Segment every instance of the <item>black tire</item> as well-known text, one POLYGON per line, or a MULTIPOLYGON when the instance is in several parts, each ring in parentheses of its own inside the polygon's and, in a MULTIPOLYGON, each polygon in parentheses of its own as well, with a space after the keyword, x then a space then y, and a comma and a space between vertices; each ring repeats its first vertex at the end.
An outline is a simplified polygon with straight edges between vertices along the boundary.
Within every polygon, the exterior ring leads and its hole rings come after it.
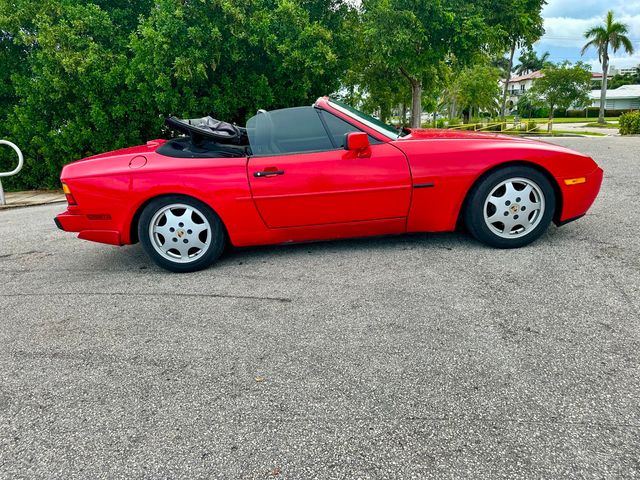
POLYGON ((206 204, 191 197, 179 195, 169 195, 153 199, 142 211, 138 227, 138 233, 140 241, 147 255, 159 266, 169 271, 182 273, 198 271, 208 267, 222 254, 226 243, 225 229, 217 214, 206 204), (151 231, 152 221, 158 230, 155 234, 151 231), (169 233, 170 228, 174 229, 169 233), (189 210, 192 214, 188 215, 189 210))
POLYGON ((547 176, 535 169, 524 166, 509 166, 494 171, 478 182, 469 193, 465 206, 463 219, 467 228, 476 239, 490 246, 505 249, 522 247, 533 242, 546 232, 555 212, 556 202, 554 189, 547 176), (544 207, 536 210, 538 204, 544 207), (524 185, 524 190, 517 190, 524 185), (531 186, 530 194, 526 195, 525 191, 529 192, 531 186), (524 194, 528 198, 522 198, 524 194))

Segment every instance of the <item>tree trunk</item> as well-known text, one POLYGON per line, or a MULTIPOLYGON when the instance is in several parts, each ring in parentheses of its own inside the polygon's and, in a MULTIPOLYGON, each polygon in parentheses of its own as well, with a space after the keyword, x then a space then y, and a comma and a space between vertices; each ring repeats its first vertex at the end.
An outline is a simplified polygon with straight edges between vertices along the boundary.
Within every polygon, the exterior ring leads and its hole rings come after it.
POLYGON ((421 128, 421 121, 422 107, 421 102, 422 98, 422 82, 416 79, 411 79, 412 93, 412 98, 411 121, 411 128, 421 128))
POLYGON ((600 106, 598 121, 598 123, 605 124, 605 113, 606 97, 608 81, 608 70, 609 62, 608 51, 608 46, 607 46, 604 53, 602 66, 603 70, 603 75, 601 91, 600 106))
POLYGON ((411 86, 412 94, 411 117, 411 128, 421 128, 422 100, 422 82, 408 73, 403 67, 399 68, 401 74, 408 80, 411 86))
POLYGON ((407 107, 406 103, 403 102, 402 105, 402 116, 401 123, 402 127, 405 127, 406 125, 407 107))
POLYGON ((506 115, 506 106, 508 90, 509 86, 509 82, 511 78, 511 71, 513 67, 513 62, 516 46, 516 41, 514 40, 511 46, 507 76, 504 87, 501 109, 501 115, 503 119, 506 115))

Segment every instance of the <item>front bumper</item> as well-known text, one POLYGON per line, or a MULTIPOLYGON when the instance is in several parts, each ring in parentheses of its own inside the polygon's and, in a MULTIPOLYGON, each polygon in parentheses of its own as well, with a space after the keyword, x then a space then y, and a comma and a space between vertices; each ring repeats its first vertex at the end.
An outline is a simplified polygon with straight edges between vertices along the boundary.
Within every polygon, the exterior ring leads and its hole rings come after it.
POLYGON ((91 241, 119 246, 123 245, 120 233, 117 229, 111 229, 111 220, 96 220, 88 218, 86 215, 66 211, 54 217, 54 222, 59 229, 68 232, 78 232, 78 238, 91 241))
POLYGON ((586 182, 574 185, 566 185, 563 179, 558 179, 562 193, 562 202, 563 204, 561 216, 556 222, 560 225, 568 223, 585 215, 594 202, 600 190, 603 178, 603 170, 598 167, 586 176, 585 174, 586 182))

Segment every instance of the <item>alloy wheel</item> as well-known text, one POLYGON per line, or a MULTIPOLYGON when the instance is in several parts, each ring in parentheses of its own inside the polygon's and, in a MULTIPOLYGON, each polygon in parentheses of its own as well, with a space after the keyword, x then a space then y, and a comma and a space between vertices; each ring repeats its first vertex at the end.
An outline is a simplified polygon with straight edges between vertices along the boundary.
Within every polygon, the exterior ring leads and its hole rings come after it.
POLYGON ((154 249, 163 257, 171 262, 182 263, 190 263, 201 257, 208 249, 211 243, 212 234, 210 223, 202 212, 193 206, 184 204, 170 204, 158 210, 153 216, 149 225, 149 238, 154 249))
POLYGON ((545 210, 545 199, 541 188, 530 179, 518 177, 508 179, 501 182, 493 188, 486 199, 483 210, 485 223, 492 232, 500 237, 512 239, 522 237, 535 230, 543 217, 545 210))

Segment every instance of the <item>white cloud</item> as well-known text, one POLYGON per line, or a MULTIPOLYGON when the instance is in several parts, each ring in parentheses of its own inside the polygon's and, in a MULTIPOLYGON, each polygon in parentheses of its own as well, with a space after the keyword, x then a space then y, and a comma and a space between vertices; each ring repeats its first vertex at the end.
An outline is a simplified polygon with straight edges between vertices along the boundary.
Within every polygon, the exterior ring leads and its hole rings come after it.
MULTIPOLYGON (((567 17, 549 17, 544 19, 545 34, 539 42, 552 46, 565 47, 570 46, 580 48, 586 43, 584 33, 590 28, 602 23, 603 19, 599 17, 592 17, 587 19, 583 19, 567 17)), ((616 20, 628 25, 629 29, 629 36, 634 43, 635 48, 640 49, 640 12, 634 16, 627 15, 621 16, 617 16, 616 20)))
POLYGON ((547 4, 543 9, 543 17, 567 17, 583 19, 598 17, 602 19, 608 10, 612 10, 618 15, 627 15, 632 16, 640 13, 640 0, 547 0, 547 4))
MULTIPOLYGON (((593 10, 593 4, 597 2, 602 9, 602 2, 569 0, 555 1, 551 0, 547 8, 554 12, 566 12, 569 16, 546 16, 544 20, 545 34, 536 45, 538 51, 551 51, 554 62, 566 59, 573 61, 582 60, 592 65, 595 72, 601 70, 595 49, 591 49, 586 52, 584 57, 580 57, 580 52, 586 41, 584 34, 586 30, 603 22, 605 13, 593 15, 586 18, 579 18, 573 10, 578 8, 578 5, 584 4, 583 12, 593 10)), ((611 64, 619 68, 640 65, 640 0, 626 2, 626 6, 615 11, 617 21, 625 23, 629 28, 629 36, 633 43, 636 53, 631 56, 619 50, 616 54, 611 53, 611 64)), ((546 9, 544 14, 549 13, 546 9)))

